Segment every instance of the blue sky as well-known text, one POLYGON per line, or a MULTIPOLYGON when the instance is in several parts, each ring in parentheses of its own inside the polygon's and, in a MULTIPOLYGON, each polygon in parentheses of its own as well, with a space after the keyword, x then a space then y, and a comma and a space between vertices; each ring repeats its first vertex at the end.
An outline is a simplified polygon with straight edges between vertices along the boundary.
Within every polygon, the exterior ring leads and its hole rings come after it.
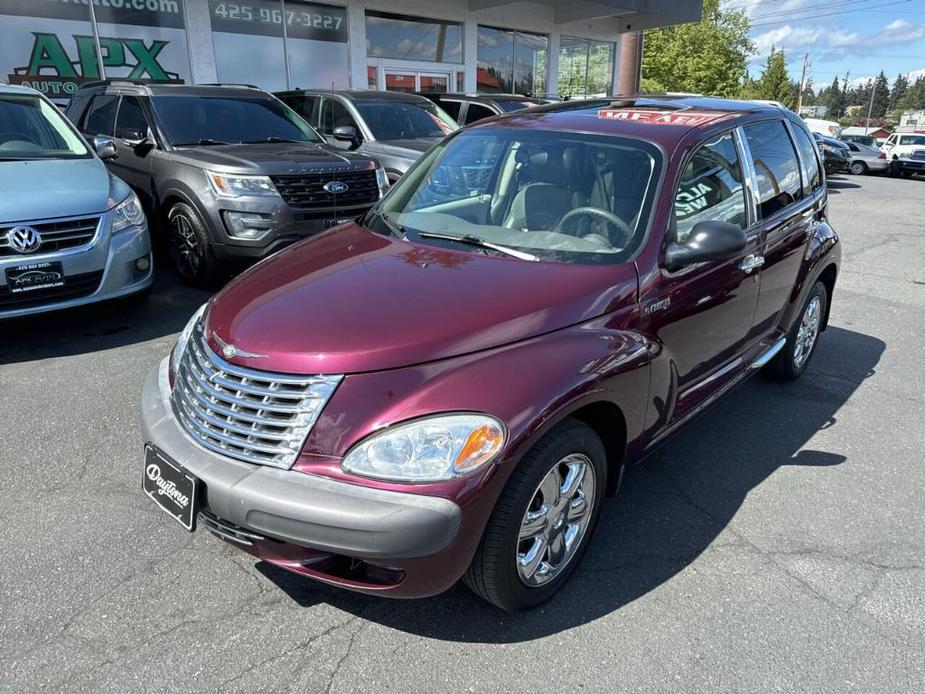
POLYGON ((756 77, 773 46, 785 49, 793 79, 799 79, 804 54, 809 52, 811 61, 809 74, 816 88, 830 84, 836 75, 843 76, 847 70, 850 82, 865 81, 884 70, 891 81, 900 73, 916 76, 925 75, 925 0, 726 0, 729 7, 743 10, 749 14, 753 25, 751 36, 758 50, 749 67, 752 74, 756 77))

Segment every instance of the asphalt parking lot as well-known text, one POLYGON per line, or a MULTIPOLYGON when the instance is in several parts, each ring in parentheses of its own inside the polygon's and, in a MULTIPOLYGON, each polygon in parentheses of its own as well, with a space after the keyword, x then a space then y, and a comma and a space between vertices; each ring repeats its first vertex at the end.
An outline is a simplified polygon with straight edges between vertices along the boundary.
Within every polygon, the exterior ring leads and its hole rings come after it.
POLYGON ((572 581, 551 604, 525 615, 506 615, 479 601, 461 586, 430 600, 399 602, 351 594, 285 574, 225 545, 203 530, 188 535, 142 496, 138 400, 144 374, 172 347, 173 338, 207 294, 184 288, 169 271, 161 271, 152 298, 141 308, 120 304, 0 324, 0 691, 241 691, 360 692, 683 691, 920 692, 925 690, 925 370, 921 369, 925 297, 925 180, 840 176, 831 181, 831 216, 844 244, 844 269, 837 286, 831 320, 808 374, 796 384, 782 385, 757 377, 733 393, 642 466, 629 470, 621 496, 607 502, 590 551, 572 581))

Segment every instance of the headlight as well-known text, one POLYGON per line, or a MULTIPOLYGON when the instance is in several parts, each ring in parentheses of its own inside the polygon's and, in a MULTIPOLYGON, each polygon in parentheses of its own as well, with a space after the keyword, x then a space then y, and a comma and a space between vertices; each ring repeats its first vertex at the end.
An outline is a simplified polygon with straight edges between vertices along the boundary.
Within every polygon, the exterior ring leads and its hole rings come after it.
POLYGON ((387 175, 383 167, 376 167, 376 178, 379 191, 379 197, 382 198, 389 188, 389 183, 387 175))
POLYGON ((207 171, 207 175, 215 193, 220 196, 227 197, 258 196, 279 197, 279 193, 268 176, 252 175, 238 175, 207 171))
POLYGON ((170 364, 175 372, 185 351, 192 335, 203 315, 207 306, 207 303, 201 306, 192 316, 178 337, 177 341, 172 351, 171 355, 170 364))
POLYGON ((363 476, 396 481, 418 482, 447 480, 470 473, 493 459, 504 445, 506 434, 504 426, 492 416, 474 414, 451 414, 434 416, 394 427, 373 435, 350 450, 341 463, 343 470, 363 476))
POLYGON ((112 232, 117 232, 122 230, 131 226, 139 226, 145 224, 145 217, 143 209, 138 196, 133 192, 124 200, 112 209, 113 216, 111 228, 112 232))

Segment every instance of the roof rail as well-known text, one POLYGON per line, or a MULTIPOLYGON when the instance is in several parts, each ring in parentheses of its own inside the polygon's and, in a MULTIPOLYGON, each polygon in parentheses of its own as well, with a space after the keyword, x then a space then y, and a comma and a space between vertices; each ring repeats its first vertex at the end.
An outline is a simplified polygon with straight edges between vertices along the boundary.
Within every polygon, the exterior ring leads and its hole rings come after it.
POLYGON ((79 85, 80 88, 87 87, 118 85, 122 84, 129 85, 142 86, 152 84, 151 80, 132 80, 115 78, 117 79, 112 79, 98 80, 84 83, 79 85))
POLYGON ((191 85, 194 86, 208 86, 231 87, 240 87, 254 89, 262 89, 256 85, 245 83, 232 83, 214 82, 212 83, 200 83, 197 85, 191 85))

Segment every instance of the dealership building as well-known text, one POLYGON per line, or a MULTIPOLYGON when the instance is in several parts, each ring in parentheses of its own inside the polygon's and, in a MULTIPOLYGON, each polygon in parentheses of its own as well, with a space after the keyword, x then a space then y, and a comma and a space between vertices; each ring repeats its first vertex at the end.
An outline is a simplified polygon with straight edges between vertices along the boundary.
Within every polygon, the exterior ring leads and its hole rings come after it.
POLYGON ((569 96, 616 93, 622 55, 638 44, 637 31, 699 19, 702 3, 698 0, 536 0, 528 3, 497 0, 355 0, 325 3, 285 0, 92 0, 13 0, 0 0, 0 80, 31 86, 56 99, 66 98, 83 83, 104 77, 192 83, 247 83, 271 90, 291 88, 363 88, 415 91, 507 92, 569 96))

